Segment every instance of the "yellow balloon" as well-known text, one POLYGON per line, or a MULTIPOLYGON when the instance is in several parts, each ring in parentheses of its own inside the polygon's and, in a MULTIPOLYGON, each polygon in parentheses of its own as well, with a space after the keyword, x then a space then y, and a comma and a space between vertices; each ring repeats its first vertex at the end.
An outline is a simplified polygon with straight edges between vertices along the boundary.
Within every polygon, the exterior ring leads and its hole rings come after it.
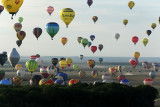
POLYGON ((155 24, 157 23, 152 23, 151 26, 154 30, 155 29, 157 25, 155 24))
POLYGON ((11 14, 12 14, 12 18, 13 20, 13 15, 17 13, 19 10, 19 9, 23 3, 24 0, 1 0, 2 3, 6 10, 11 14))
POLYGON ((68 26, 74 18, 75 16, 75 12, 70 8, 65 8, 60 11, 60 16, 62 20, 66 25, 67 29, 68 27, 68 26))
POLYGON ((65 37, 64 37, 60 39, 61 42, 64 46, 67 42, 69 40, 65 37))
POLYGON ((128 24, 128 20, 126 19, 124 19, 123 22, 124 25, 127 25, 128 24))
POLYGON ((69 68, 72 63, 72 59, 71 58, 67 58, 66 61, 66 62, 68 66, 69 68))
POLYGON ((133 1, 129 1, 128 4, 129 8, 132 9, 134 7, 135 3, 133 1))
POLYGON ((144 45, 145 47, 148 43, 148 39, 146 38, 145 38, 142 40, 142 42, 144 45))
POLYGON ((138 52, 134 52, 134 54, 133 54, 136 59, 138 59, 140 57, 140 53, 138 52))
POLYGON ((65 60, 61 60, 59 63, 60 66, 63 70, 65 68, 67 64, 65 60))
POLYGON ((24 67, 20 64, 17 64, 15 67, 15 68, 17 71, 22 69, 24 67))

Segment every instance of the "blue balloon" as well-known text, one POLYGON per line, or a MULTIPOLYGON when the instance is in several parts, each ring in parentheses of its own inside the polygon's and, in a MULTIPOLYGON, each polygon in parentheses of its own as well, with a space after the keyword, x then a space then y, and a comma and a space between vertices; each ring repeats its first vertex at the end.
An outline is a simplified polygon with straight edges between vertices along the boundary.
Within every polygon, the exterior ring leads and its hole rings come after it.
POLYGON ((59 76, 63 77, 64 81, 68 79, 68 75, 67 74, 62 72, 57 72, 59 73, 55 74, 55 76, 59 76))
POLYGON ((58 33, 59 29, 59 25, 58 24, 54 22, 51 22, 46 24, 46 30, 47 32, 51 37, 53 41, 53 37, 58 33))
POLYGON ((58 79, 53 83, 61 85, 65 85, 65 82, 63 80, 59 79, 58 79))
POLYGON ((4 79, 0 81, 0 84, 6 85, 10 85, 11 84, 9 80, 5 79, 4 79))
POLYGON ((120 82, 120 84, 123 84, 129 86, 129 81, 126 79, 122 79, 120 82))
POLYGON ((89 47, 93 44, 91 42, 88 42, 88 47, 89 47))
POLYGON ((92 41, 96 38, 95 37, 94 35, 91 35, 90 38, 92 41))

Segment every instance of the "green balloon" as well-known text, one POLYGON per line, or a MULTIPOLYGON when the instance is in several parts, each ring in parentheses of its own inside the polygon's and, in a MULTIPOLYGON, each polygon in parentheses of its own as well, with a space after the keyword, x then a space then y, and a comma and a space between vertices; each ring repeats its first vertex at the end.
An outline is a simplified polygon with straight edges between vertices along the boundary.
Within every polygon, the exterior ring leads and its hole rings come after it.
POLYGON ((26 62, 26 68, 27 68, 29 72, 33 73, 38 66, 38 62, 37 62, 34 60, 30 60, 26 62))
POLYGON ((79 68, 79 66, 75 64, 73 66, 74 71, 77 71, 79 68))
POLYGON ((23 20, 23 18, 21 17, 19 17, 18 21, 21 23, 23 20))
POLYGON ((84 47, 85 48, 88 43, 88 39, 84 38, 81 40, 81 43, 84 47))

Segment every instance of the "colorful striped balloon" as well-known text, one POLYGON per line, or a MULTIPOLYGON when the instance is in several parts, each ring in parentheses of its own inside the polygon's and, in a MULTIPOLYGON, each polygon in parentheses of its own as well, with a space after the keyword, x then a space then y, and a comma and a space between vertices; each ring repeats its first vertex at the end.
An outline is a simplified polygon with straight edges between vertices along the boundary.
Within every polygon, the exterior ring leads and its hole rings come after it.
POLYGON ((39 85, 50 85, 54 83, 55 82, 51 79, 47 78, 43 79, 42 78, 39 82, 39 85))
POLYGON ((95 79, 98 75, 98 72, 95 70, 94 69, 91 73, 91 74, 95 79))
POLYGON ((42 33, 42 29, 38 27, 37 27, 33 29, 33 33, 37 39, 38 41, 38 39, 42 33))
POLYGON ((59 29, 59 25, 57 23, 53 22, 50 22, 46 24, 46 30, 47 32, 51 37, 53 41, 53 37, 58 33, 59 29))

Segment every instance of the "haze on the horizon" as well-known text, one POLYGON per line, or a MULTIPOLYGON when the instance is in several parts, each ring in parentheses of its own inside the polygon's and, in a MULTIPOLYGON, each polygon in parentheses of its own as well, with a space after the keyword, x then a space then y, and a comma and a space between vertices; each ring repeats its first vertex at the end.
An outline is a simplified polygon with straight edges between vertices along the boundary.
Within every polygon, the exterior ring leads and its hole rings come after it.
POLYGON ((93 5, 89 8, 87 4, 87 0, 24 0, 23 4, 16 16, 11 21, 11 16, 5 9, 0 16, 0 52, 5 51, 9 52, 12 48, 16 48, 21 56, 29 56, 37 53, 43 56, 78 56, 82 54, 86 56, 98 56, 127 57, 133 57, 133 52, 138 51, 140 52, 142 57, 160 57, 159 43, 160 39, 160 29, 158 21, 160 10, 160 0, 134 0, 135 4, 134 8, 131 11, 127 5, 129 0, 93 0, 93 5), (101 53, 99 50, 93 54, 90 49, 91 48, 86 47, 85 50, 77 41, 77 37, 82 37, 87 38, 91 41, 89 37, 92 34, 96 36, 96 39, 92 43, 97 46, 100 44, 104 44, 104 48, 101 53), (23 17, 22 28, 26 33, 26 37, 23 41, 23 43, 19 49, 16 43, 17 38, 16 33, 13 27, 14 23, 18 22, 18 17, 23 17), (75 17, 69 26, 69 28, 67 28, 60 18, 59 13, 63 8, 68 8, 68 7, 73 9, 75 12, 75 17), (52 41, 50 37, 45 30, 45 25, 49 22, 56 22, 60 25, 60 30, 52 41), (44 30, 38 41, 35 37, 32 32, 34 27, 40 27, 44 30), (50 17, 46 11, 46 8, 51 5, 55 8, 55 10, 50 17), (131 41, 132 36, 139 36, 139 41, 135 47, 131 41), (68 37, 68 43, 64 46, 61 44, 60 39, 62 37, 68 37), (149 43, 146 48, 142 43, 142 38, 149 38, 149 43), (114 37, 115 33, 120 33, 121 36, 117 42, 114 37), (126 27, 122 24, 123 19, 128 19, 129 23, 126 27), (98 20, 95 25, 92 20, 92 16, 98 16, 98 20), (150 26, 152 22, 158 24, 154 31, 150 26), (153 32, 150 37, 147 37, 146 30, 152 30, 153 32))

